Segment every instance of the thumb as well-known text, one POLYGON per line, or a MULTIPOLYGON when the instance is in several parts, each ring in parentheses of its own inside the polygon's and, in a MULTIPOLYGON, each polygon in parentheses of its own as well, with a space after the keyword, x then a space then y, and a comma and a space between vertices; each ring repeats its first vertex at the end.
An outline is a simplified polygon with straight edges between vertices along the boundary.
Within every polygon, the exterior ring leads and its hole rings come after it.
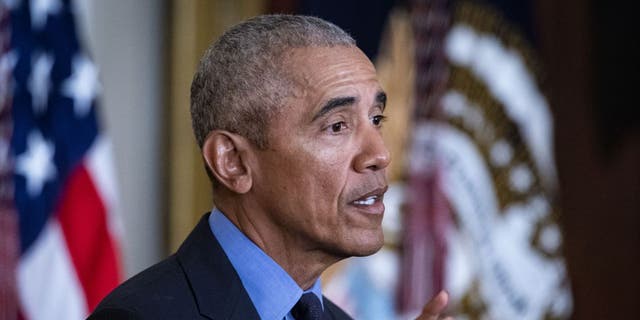
POLYGON ((430 300, 424 307, 420 316, 415 320, 435 320, 439 319, 440 314, 442 313, 447 305, 449 297, 446 291, 440 291, 437 295, 430 300))

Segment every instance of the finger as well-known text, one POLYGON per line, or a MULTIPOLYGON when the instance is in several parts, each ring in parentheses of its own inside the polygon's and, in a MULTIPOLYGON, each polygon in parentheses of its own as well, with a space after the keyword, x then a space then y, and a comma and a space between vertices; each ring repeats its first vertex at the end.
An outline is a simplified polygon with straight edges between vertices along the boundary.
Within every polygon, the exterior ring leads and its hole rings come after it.
POLYGON ((441 291, 426 304, 422 311, 422 314, 415 320, 437 320, 439 316, 444 310, 448 302, 448 295, 445 291, 441 291))
POLYGON ((441 313, 447 305, 448 301, 448 294, 444 291, 440 291, 437 295, 428 302, 423 309, 422 313, 429 315, 437 315, 441 313))

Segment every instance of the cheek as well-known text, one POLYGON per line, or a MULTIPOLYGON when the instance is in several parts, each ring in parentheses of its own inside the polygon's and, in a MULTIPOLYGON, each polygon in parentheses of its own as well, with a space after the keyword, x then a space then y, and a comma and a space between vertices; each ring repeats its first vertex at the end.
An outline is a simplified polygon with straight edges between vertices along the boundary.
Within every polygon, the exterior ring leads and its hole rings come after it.
POLYGON ((341 146, 328 146, 324 144, 320 146, 316 143, 307 142, 299 144, 295 142, 291 143, 292 148, 287 151, 289 161, 282 166, 283 178, 292 182, 290 186, 286 186, 289 192, 306 203, 301 205, 307 206, 317 219, 330 219, 338 209, 346 185, 350 162, 346 153, 341 146), (296 144, 299 148, 293 148, 296 144))
POLYGON ((314 189, 314 197, 313 201, 322 202, 325 210, 332 212, 336 212, 340 205, 342 196, 346 187, 347 182, 348 168, 344 159, 340 159, 340 157, 334 153, 324 157, 315 158, 313 162, 307 162, 312 163, 309 168, 313 181, 310 181, 314 189))

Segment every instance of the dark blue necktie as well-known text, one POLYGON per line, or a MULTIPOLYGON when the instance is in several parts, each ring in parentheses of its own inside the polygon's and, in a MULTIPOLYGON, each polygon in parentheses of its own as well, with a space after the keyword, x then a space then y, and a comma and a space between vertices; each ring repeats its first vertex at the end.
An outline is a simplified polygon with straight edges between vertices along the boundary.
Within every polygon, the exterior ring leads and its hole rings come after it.
POLYGON ((320 301, 316 295, 310 292, 302 295, 302 296, 296 304, 291 311, 291 313, 296 320, 321 320, 323 312, 322 307, 320 301))

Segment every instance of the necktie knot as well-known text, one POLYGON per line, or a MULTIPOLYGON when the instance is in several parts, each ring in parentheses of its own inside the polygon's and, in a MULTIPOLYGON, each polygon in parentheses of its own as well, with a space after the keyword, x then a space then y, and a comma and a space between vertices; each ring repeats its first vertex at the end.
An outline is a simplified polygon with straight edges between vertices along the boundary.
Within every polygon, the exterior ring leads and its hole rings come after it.
POLYGON ((291 311, 291 313, 296 320, 321 320, 323 311, 320 301, 316 295, 310 292, 302 295, 302 296, 296 304, 291 311))

